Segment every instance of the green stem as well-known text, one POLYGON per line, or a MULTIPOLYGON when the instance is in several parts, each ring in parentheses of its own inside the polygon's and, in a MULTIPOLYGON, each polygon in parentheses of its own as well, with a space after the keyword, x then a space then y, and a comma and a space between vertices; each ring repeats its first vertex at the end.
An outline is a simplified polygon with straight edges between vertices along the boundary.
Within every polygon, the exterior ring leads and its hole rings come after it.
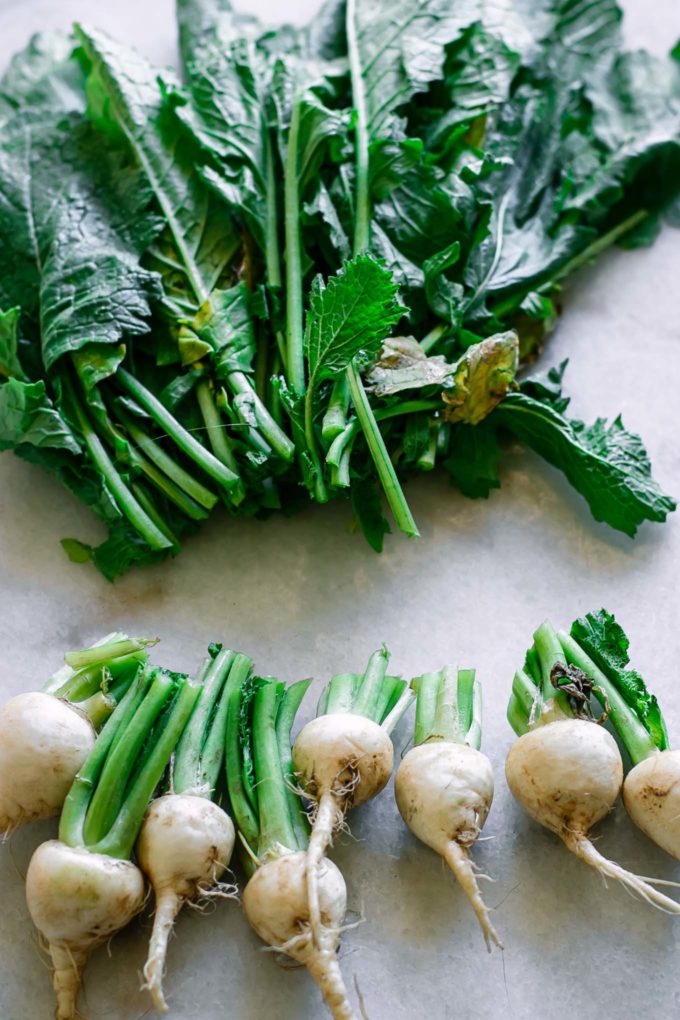
POLYGON ((507 720, 518 737, 523 735, 529 731, 529 719, 523 707, 513 693, 509 700, 507 712, 507 720))
POLYGON ((410 705, 415 695, 410 686, 404 683, 402 691, 396 702, 383 719, 380 726, 389 736, 410 705))
POLYGON ((196 387, 197 402, 206 428, 208 440, 213 452, 218 459, 235 474, 239 474, 239 468, 228 438, 227 432, 221 415, 214 401, 211 387, 206 380, 201 380, 196 387))
POLYGON ((543 701, 540 684, 533 680, 531 676, 523 670, 517 670, 514 676, 512 686, 512 693, 522 706, 529 719, 540 717, 540 711, 543 701))
POLYGON ((234 488, 240 481, 239 477, 222 463, 193 437, 173 416, 153 394, 125 369, 119 368, 116 374, 116 378, 127 392, 137 401, 178 446, 186 454, 211 477, 228 491, 234 488))
POLYGON ((291 732, 298 709, 312 681, 306 679, 297 682, 286 688, 278 712, 276 723, 276 732, 279 754, 291 821, 296 837, 298 849, 307 848, 310 830, 309 822, 296 789, 299 784, 294 771, 291 744, 291 732))
POLYGON ((244 708, 244 689, 251 680, 252 661, 243 655, 237 655, 227 678, 225 696, 228 703, 225 758, 227 783, 231 809, 239 830, 246 843, 253 852, 256 850, 259 830, 258 818, 244 776, 244 755, 243 744, 245 737, 242 727, 244 708))
POLYGON ((468 742, 471 729, 478 725, 481 738, 481 686, 476 679, 476 673, 474 669, 460 669, 457 676, 457 707, 459 728, 462 734, 462 742, 468 742))
POLYGON ((196 707, 177 747, 173 771, 173 788, 176 793, 190 792, 212 799, 225 752, 227 698, 220 699, 224 689, 227 676, 236 656, 232 650, 220 649, 201 677, 201 688, 196 707))
MULTIPOLYGON (((425 411, 441 411, 441 401, 409 401, 384 409, 378 409, 373 412, 376 422, 413 413, 419 413, 425 411)), ((358 419, 353 419, 334 440, 326 456, 326 462, 332 466, 339 466, 349 444, 359 432, 361 428, 358 419)))
POLYGON ((352 713, 365 716, 375 721, 380 722, 376 717, 376 710, 381 688, 384 682, 386 671, 390 656, 387 648, 384 646, 372 654, 360 683, 356 699, 352 707, 352 713))
POLYGON ((370 230, 371 208, 369 189, 369 140, 366 95, 357 35, 356 18, 356 0, 347 0, 346 17, 346 31, 353 100, 355 132, 355 210, 353 252, 355 256, 368 249, 370 242, 370 230))
POLYGON ((75 413, 84 443, 95 466, 104 479, 119 509, 150 547, 155 550, 165 550, 171 548, 172 544, 148 516, 121 477, 110 458, 102 442, 96 434, 84 410, 77 399, 69 380, 63 379, 64 387, 75 413))
POLYGON ((218 496, 197 480, 164 451, 160 444, 147 435, 130 417, 115 410, 130 436, 147 458, 179 488, 185 492, 188 496, 206 510, 211 510, 218 501, 218 496))
POLYGON ((424 353, 428 354, 436 345, 441 337, 445 334, 450 327, 448 324, 440 323, 433 328, 420 342, 420 346, 424 353))
POLYGON ((433 739, 457 743, 463 743, 465 735, 465 731, 460 722, 458 706, 458 675, 452 666, 446 666, 440 671, 434 725, 433 739))
POLYGON ((409 536, 416 537, 419 533, 403 492, 366 393, 356 365, 352 361, 347 370, 351 395, 357 417, 361 426, 388 502, 398 527, 409 536))
POLYGON ((440 677, 438 672, 429 672, 411 680, 411 687, 417 693, 414 738, 414 742, 416 746, 425 742, 433 734, 435 723, 435 718, 440 677))
POLYGON ((357 674, 341 674, 333 677, 326 686, 325 690, 326 700, 322 710, 321 705, 317 709, 317 715, 337 713, 348 713, 352 711, 352 706, 362 678, 357 674))
POLYGON ((59 829, 59 839, 67 845, 73 847, 85 846, 84 828, 88 808, 110 751, 119 735, 123 733, 141 703, 151 683, 151 674, 147 672, 138 677, 121 701, 104 726, 83 766, 79 771, 65 800, 61 815, 59 829))
POLYGON ((307 448, 312 461, 314 480, 314 496, 318 503, 324 503, 328 501, 328 494, 323 475, 323 468, 319 457, 314 426, 313 399, 314 390, 309 386, 305 398, 305 436, 307 448))
POLYGON ((540 688, 542 684, 541 669, 539 658, 535 646, 533 646, 527 651, 525 659, 525 670, 532 679, 535 684, 540 688))
POLYGON ((108 755, 88 809, 83 832, 86 846, 91 847, 100 842, 109 832, 124 802, 128 781, 137 763, 140 752, 151 729, 176 688, 173 678, 157 668, 153 673, 152 683, 136 713, 108 755))
POLYGON ((573 713, 569 704, 566 694, 557 690, 552 683, 551 674, 555 664, 566 666, 566 660, 560 642, 554 629, 549 622, 545 621, 534 634, 534 642, 541 668, 541 689, 544 703, 552 700, 562 711, 566 717, 573 717, 573 713))
POLYGON ((157 489, 170 501, 192 520, 205 520, 208 516, 208 511, 197 503, 177 486, 154 465, 143 457, 131 446, 129 450, 131 466, 142 472, 150 483, 157 489))
POLYGON ((172 552, 175 553, 180 550, 181 544, 177 536, 163 518, 161 514, 156 507, 151 497, 146 489, 138 481, 131 484, 131 490, 141 506, 156 526, 165 536, 171 544, 172 552))
MULTIPOLYGON (((273 148, 269 130, 265 124, 263 127, 267 185, 266 190, 266 220, 265 259, 267 278, 270 287, 280 293, 282 286, 282 281, 277 192, 278 194, 273 148)), ((286 363, 285 350, 285 339, 281 332, 277 330, 275 337, 279 356, 282 362, 286 363)))
POLYGON ((295 448, 294 444, 271 415, 269 411, 252 386, 248 377, 243 372, 231 372, 227 378, 228 385, 236 395, 246 395, 250 399, 252 408, 259 430, 271 449, 287 462, 291 462, 294 458, 295 448))
POLYGON ((594 695, 603 707, 608 700, 611 722, 624 745, 634 765, 658 752, 658 748, 647 730, 632 709, 609 679, 590 658, 577 642, 566 633, 560 630, 558 637, 567 661, 582 670, 595 681, 594 695))
POLYGON ((374 718, 378 723, 382 723, 383 719, 394 706, 403 692, 406 682, 400 677, 390 676, 386 676, 382 684, 378 690, 374 711, 374 718))
POLYGON ((464 692, 468 682, 469 674, 472 678, 471 693, 471 713, 470 724, 465 739, 465 744, 480 751, 482 735, 482 690, 480 682, 475 679, 475 674, 473 670, 459 671, 459 705, 461 701, 461 677, 463 677, 463 692, 462 696, 463 702, 466 696, 464 692))
POLYGON ((348 380, 346 374, 339 374, 334 381, 329 402, 325 413, 323 417, 321 430, 323 442, 328 446, 339 435, 343 432, 347 424, 347 415, 350 397, 348 380))
POLYGON ((260 859, 280 846, 293 850, 299 848, 297 837, 291 816, 279 749, 276 726, 277 715, 285 690, 283 683, 271 678, 263 678, 256 690, 253 702, 253 747, 259 819, 259 834, 257 852, 260 859))
POLYGON ((64 657, 65 662, 73 669, 78 670, 90 666, 99 666, 106 665, 110 660, 139 655, 146 656, 146 648, 157 643, 157 640, 152 640, 132 638, 121 637, 111 641, 106 644, 96 645, 83 649, 67 652, 64 657))
POLYGON ((288 148, 284 176, 285 257, 286 267, 286 315, 287 377, 289 385, 297 396, 305 392, 305 373, 303 339, 303 302, 302 285, 303 277, 299 214, 300 204, 298 170, 298 151, 301 110, 300 101, 296 99, 293 105, 288 141, 288 148))
POLYGON ((111 829, 104 839, 90 849, 118 859, 129 860, 149 803, 167 766, 173 751, 194 708, 200 689, 184 679, 162 729, 133 784, 111 829))

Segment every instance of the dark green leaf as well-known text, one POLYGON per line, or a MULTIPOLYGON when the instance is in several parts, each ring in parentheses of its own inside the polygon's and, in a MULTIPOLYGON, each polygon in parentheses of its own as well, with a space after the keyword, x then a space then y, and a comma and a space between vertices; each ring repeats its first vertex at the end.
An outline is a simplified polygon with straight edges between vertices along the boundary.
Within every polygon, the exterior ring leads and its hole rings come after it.
POLYGON ((524 393, 509 394, 492 416, 493 425, 505 427, 552 464, 562 470, 570 482, 586 499, 595 518, 633 537, 642 521, 648 520, 661 522, 676 508, 676 501, 663 493, 651 475, 651 466, 640 437, 625 430, 619 417, 609 426, 603 418, 588 427, 578 421, 569 421, 551 407, 538 401, 524 393))
POLYGON ((80 453, 80 443, 47 394, 44 382, 27 383, 14 378, 0 384, 0 449, 15 449, 20 446, 31 446, 38 449, 57 448, 76 455, 80 453))
POLYGON ((627 703, 631 706, 659 749, 667 749, 669 745, 665 723, 655 696, 650 693, 641 675, 635 670, 627 669, 629 641, 625 633, 612 614, 604 608, 573 621, 570 632, 572 637, 583 649, 608 678, 627 703))
POLYGON ((21 380, 25 377, 19 358, 18 347, 18 327, 20 315, 20 307, 10 308, 7 312, 0 312, 0 376, 10 377, 11 376, 21 380))
POLYGON ((488 498, 492 489, 499 488, 498 464, 501 454, 497 436, 497 430, 489 419, 477 425, 458 424, 451 429, 447 458, 444 463, 452 481, 467 498, 488 498))
POLYGON ((384 536, 390 533, 391 529, 382 509, 381 494, 379 487, 373 479, 365 479, 354 477, 351 483, 351 494, 352 504, 356 518, 363 534, 370 546, 377 552, 382 552, 384 536))

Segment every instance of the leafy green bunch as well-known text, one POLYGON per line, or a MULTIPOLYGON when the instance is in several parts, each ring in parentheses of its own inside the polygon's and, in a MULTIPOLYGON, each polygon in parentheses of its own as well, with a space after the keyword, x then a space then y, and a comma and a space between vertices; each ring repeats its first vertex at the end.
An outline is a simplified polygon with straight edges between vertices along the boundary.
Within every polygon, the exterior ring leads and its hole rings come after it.
POLYGON ((259 516, 348 495, 364 535, 377 550, 390 529, 382 499, 401 531, 418 534, 401 483, 409 474, 442 465, 465 496, 486 497, 498 486, 502 439, 509 432, 562 471, 587 500, 595 517, 632 536, 644 520, 663 521, 676 504, 655 484, 642 442, 618 420, 587 425, 568 417, 560 367, 520 380, 517 369, 536 358, 556 319, 562 281, 614 243, 646 245, 676 212, 680 185, 680 70, 677 49, 667 60, 621 49, 620 12, 613 0, 504 0, 497 4, 435 0, 330 0, 309 26, 268 31, 223 0, 177 0, 183 78, 161 71, 96 29, 76 25, 73 39, 37 37, 14 59, 0 85, 0 445, 54 473, 105 522, 110 537, 95 550, 68 539, 71 558, 91 559, 110 580, 132 565, 171 555, 220 501, 233 516, 259 516))

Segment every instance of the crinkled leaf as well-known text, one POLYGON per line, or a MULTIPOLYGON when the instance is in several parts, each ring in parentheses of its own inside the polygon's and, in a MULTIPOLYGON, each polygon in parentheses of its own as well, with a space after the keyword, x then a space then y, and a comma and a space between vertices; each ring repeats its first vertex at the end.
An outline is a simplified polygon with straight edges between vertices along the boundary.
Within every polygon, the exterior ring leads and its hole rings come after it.
POLYGON ((455 365, 442 394, 446 405, 445 418, 451 422, 465 422, 474 426, 482 421, 516 385, 515 378, 518 365, 518 339, 515 332, 507 332, 490 337, 470 347, 455 365))
POLYGON ((500 488, 498 469, 501 452, 496 429, 489 419, 477 425, 458 424, 452 428, 447 454, 444 464, 452 481, 467 498, 488 498, 492 489, 500 488))
POLYGON ((20 314, 20 307, 14 307, 5 312, 0 312, 0 376, 13 377, 21 380, 25 378, 19 358, 18 347, 18 329, 20 314))
POLYGON ((26 445, 38 448, 57 448, 75 455, 80 454, 80 443, 47 394, 44 381, 30 383, 11 378, 0 385, 0 449, 15 449, 19 446, 26 445))
POLYGON ((629 658, 628 653, 629 639, 613 615, 604 608, 573 621, 571 628, 571 636, 605 674, 648 731, 659 750, 667 749, 669 745, 665 722, 655 696, 650 693, 642 676, 635 670, 628 669, 629 658))
POLYGON ((77 113, 55 124, 53 111, 32 106, 30 115, 21 110, 5 125, 0 142, 0 229, 4 242, 0 249, 0 296, 6 303, 21 303, 28 330, 39 327, 44 365, 48 369, 63 355, 91 343, 118 344, 125 335, 137 335, 148 330, 149 298, 159 292, 157 276, 139 266, 140 255, 161 226, 149 209, 150 196, 136 172, 122 166, 119 156, 109 150, 77 113))
POLYGON ((640 437, 625 430, 620 417, 608 425, 604 419, 599 419, 590 427, 579 421, 570 421, 551 407, 524 393, 509 394, 493 414, 493 424, 508 429, 550 463, 562 470, 570 482, 585 498, 595 519, 633 536, 642 522, 646 520, 661 522, 676 508, 675 500, 664 494, 651 475, 651 465, 640 437))
MULTIPOLYGON (((126 146, 143 174, 167 226, 158 244, 158 258, 155 263, 163 273, 167 298, 174 310, 193 309, 204 302, 216 287, 232 276, 231 264, 241 244, 225 207, 203 183, 195 163, 196 154, 189 135, 181 125, 156 70, 134 51, 115 42, 102 32, 75 27, 81 46, 81 59, 88 73, 88 112, 96 126, 111 138, 126 146), (175 271, 167 272, 168 260, 178 265, 175 271)), ((170 71, 162 79, 170 86, 176 86, 170 71)))
POLYGON ((403 310, 396 299, 397 288, 388 272, 370 255, 361 255, 346 263, 338 274, 329 278, 325 284, 319 275, 312 284, 304 338, 304 347, 309 367, 309 386, 313 389, 323 378, 331 378, 346 368, 350 361, 361 353, 368 358, 376 357, 381 344, 402 316, 403 310))

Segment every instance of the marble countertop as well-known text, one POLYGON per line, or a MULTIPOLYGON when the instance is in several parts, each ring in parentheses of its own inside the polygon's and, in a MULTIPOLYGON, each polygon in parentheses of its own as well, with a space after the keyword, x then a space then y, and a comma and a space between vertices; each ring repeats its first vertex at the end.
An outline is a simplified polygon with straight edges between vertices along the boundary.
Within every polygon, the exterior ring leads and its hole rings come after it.
MULTIPOLYGON (((370 652, 384 640, 392 651, 392 669, 407 676, 448 663, 476 666, 485 694, 484 748, 493 761, 497 784, 494 805, 474 858, 495 881, 484 889, 507 949, 488 956, 466 898, 434 854, 416 842, 401 822, 390 789, 350 817, 351 834, 340 838, 332 856, 346 876, 353 919, 366 919, 343 936, 342 965, 352 996, 359 988, 369 1020, 543 1020, 622 1020, 631 1016, 676 1017, 680 1008, 679 923, 603 881, 518 809, 504 784, 503 760, 513 737, 504 718, 510 679, 535 627, 545 616, 561 627, 583 611, 606 604, 631 635, 633 655, 661 699, 672 737, 680 741, 680 700, 677 696, 680 655, 680 515, 663 526, 645 526, 634 542, 592 521, 585 505, 558 473, 518 447, 502 463, 502 489, 488 501, 466 502, 438 474, 409 485, 408 494, 423 536, 416 542, 392 535, 380 557, 348 530, 349 512, 345 505, 310 509, 294 519, 239 523, 213 519, 174 562, 130 574, 114 585, 65 559, 58 542, 64 535, 97 541, 101 529, 89 513, 41 471, 6 454, 0 458, 0 641, 4 650, 0 684, 2 698, 39 685, 59 664, 62 653, 112 629, 162 637, 158 659, 179 669, 195 670, 208 641, 221 640, 254 656, 258 669, 288 680, 362 668, 370 652)), ((613 251, 570 285, 563 316, 542 363, 571 359, 566 382, 574 414, 588 419, 622 412, 627 426, 643 434, 660 483, 680 496, 680 447, 676 436, 680 378, 680 233, 666 230, 652 249, 635 252, 613 251)), ((251 933, 236 903, 222 902, 207 916, 185 909, 171 945, 166 986, 174 1020, 288 1020, 323 1016, 317 992, 304 973, 280 966, 251 933)), ((46 1020, 53 1015, 49 973, 26 909, 22 879, 33 849, 56 830, 51 821, 26 828, 0 849, 0 1020, 46 1020)), ((86 19, 128 38, 159 63, 174 59, 171 0, 0 0, 0 57, 3 62, 34 30, 86 19)), ((94 954, 87 970, 82 1010, 91 1020, 136 1020, 152 1012, 138 982, 150 925, 148 915, 94 954)), ((599 850, 641 874, 680 880, 680 867, 633 828, 620 805, 597 830, 599 850)), ((680 35, 679 0, 626 0, 628 42, 661 52, 680 35)), ((313 11, 315 0, 293 0, 285 14, 300 17, 313 11)), ((252 5, 265 16, 278 10, 270 0, 252 5)), ((303 711, 311 715, 314 698, 308 695, 303 711)))

